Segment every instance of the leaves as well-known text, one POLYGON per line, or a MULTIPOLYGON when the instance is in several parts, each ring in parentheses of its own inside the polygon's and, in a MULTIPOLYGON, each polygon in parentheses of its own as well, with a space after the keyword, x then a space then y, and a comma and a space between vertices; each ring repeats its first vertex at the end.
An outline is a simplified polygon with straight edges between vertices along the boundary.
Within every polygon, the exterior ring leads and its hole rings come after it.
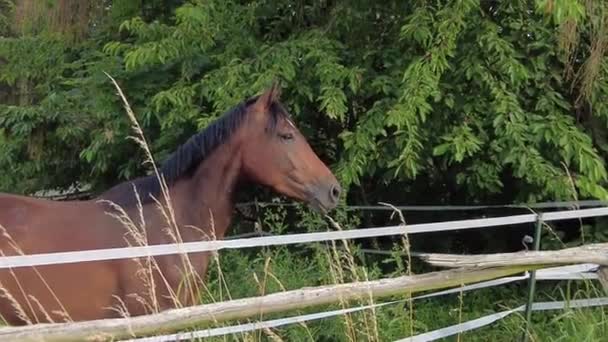
POLYGON ((462 126, 454 127, 453 131, 449 134, 442 137, 444 143, 435 147, 433 150, 433 155, 437 156, 444 155, 449 152, 451 161, 461 163, 465 157, 471 157, 481 149, 482 141, 474 135, 472 130, 467 124, 462 126))
MULTIPOLYGON (((461 200, 474 201, 491 198, 504 202, 546 199, 606 198, 608 137, 605 132, 608 122, 608 65, 601 42, 604 7, 579 1, 483 2, 469 0, 454 2, 394 2, 365 4, 339 1, 308 4, 268 0, 252 3, 210 0, 179 3, 153 1, 144 8, 136 3, 118 2, 95 19, 95 29, 86 40, 74 44, 48 32, 0 40, 0 99, 7 99, 0 107, 0 188, 17 192, 78 182, 91 183, 98 188, 146 172, 136 146, 127 140, 131 129, 103 72, 109 72, 120 82, 142 124, 157 160, 161 160, 194 132, 203 128, 237 103, 261 91, 277 78, 284 85, 283 99, 313 147, 331 166, 357 203, 358 189, 377 188, 382 184, 406 184, 413 189, 429 189, 412 200, 442 201, 453 193, 465 193, 461 200), (594 68, 589 82, 579 81, 591 64, 594 68), (564 32, 568 33, 567 52, 564 56, 564 32), (21 96, 22 88, 32 96, 21 96)), ((386 196, 408 202, 404 195, 410 188, 376 190, 369 201, 382 200, 386 196)))

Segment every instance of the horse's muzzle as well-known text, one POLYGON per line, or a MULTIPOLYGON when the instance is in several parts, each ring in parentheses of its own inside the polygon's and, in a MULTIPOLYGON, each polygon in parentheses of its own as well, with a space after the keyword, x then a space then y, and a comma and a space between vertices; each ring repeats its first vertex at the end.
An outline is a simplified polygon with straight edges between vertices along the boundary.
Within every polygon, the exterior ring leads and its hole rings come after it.
POLYGON ((309 205, 316 211, 322 214, 324 214, 335 208, 338 204, 342 190, 340 185, 334 180, 331 181, 320 183, 315 186, 311 188, 310 194, 309 205))

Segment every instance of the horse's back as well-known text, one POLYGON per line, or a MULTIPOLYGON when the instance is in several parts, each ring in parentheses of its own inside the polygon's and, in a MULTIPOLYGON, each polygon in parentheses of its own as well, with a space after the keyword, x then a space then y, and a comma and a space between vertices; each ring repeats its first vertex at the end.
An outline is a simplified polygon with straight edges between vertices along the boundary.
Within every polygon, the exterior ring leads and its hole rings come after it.
MULTIPOLYGON (((19 317, 25 315, 32 321, 62 320, 61 314, 53 314, 53 312, 67 311, 67 316, 76 319, 90 319, 115 316, 107 308, 113 304, 112 294, 117 294, 118 274, 115 263, 101 261, 97 262, 78 263, 16 268, 11 270, 0 269, 0 281, 5 291, 11 294, 0 299, 0 314, 12 324, 20 324, 27 320, 19 317), (19 316, 14 309, 18 307, 23 313, 19 316)), ((113 228, 111 220, 96 203, 88 201, 71 201, 61 202, 0 193, 0 225, 4 231, 0 235, 0 250, 3 255, 32 254, 117 247, 123 243, 120 231, 113 228)))
MULTIPOLYGON (((69 317, 75 320, 88 320, 118 316, 116 306, 125 305, 131 315, 143 314, 156 303, 163 308, 172 307, 171 292, 167 288, 166 277, 171 278, 170 286, 180 287, 181 273, 177 267, 182 261, 181 256, 161 256, 155 259, 163 271, 163 277, 154 274, 155 291, 149 292, 149 279, 141 280, 148 277, 142 270, 142 263, 127 259, 51 265, 5 269, 0 269, 0 284, 11 296, 4 296, 0 292, 0 315, 13 324, 23 324, 26 320, 15 314, 16 306, 32 321, 49 321, 47 314, 53 320, 62 320, 61 314, 51 313, 67 311, 69 317), (149 295, 156 295, 150 300, 149 295)), ((0 224, 4 229, 4 233, 0 233, 0 251, 5 255, 51 253, 124 247, 134 240, 124 225, 107 212, 110 207, 95 200, 87 201, 55 201, 12 195, 0 194, 0 224)), ((146 224, 155 226, 159 224, 161 217, 150 204, 146 210, 146 224)), ((166 238, 159 234, 146 235, 147 242, 151 244, 163 243, 166 238)), ((129 211, 130 216, 138 214, 129 211)))
POLYGON ((59 201, 6 194, 0 194, 0 225, 12 239, 19 240, 23 243, 30 240, 34 240, 32 245, 22 246, 32 253, 58 252, 65 251, 120 247, 124 243, 122 236, 124 232, 115 219, 106 214, 102 206, 92 201, 59 201))
POLYGON ((18 225, 26 224, 29 218, 33 216, 47 205, 49 201, 22 196, 0 193, 0 225, 6 229, 18 225))
POLYGON ((52 212, 51 207, 55 204, 50 201, 22 196, 7 194, 0 194, 0 226, 2 230, 2 235, 0 238, 0 247, 5 255, 12 255, 16 253, 13 248, 6 248, 11 241, 25 243, 23 240, 36 234, 36 221, 44 219, 45 214, 52 212))

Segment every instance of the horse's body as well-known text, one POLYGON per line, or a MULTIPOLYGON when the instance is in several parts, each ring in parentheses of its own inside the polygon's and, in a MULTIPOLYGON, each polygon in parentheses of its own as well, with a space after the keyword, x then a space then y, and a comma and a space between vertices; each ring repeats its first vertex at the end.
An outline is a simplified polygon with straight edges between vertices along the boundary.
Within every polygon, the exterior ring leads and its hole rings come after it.
MULTIPOLYGON (((211 238, 221 239, 228 229, 233 210, 233 195, 241 181, 258 182, 292 198, 310 203, 314 208, 324 211, 335 207, 340 188, 333 175, 317 157, 276 102, 277 90, 273 89, 241 106, 240 113, 227 114, 212 127, 194 137, 179 148, 160 170, 167 183, 171 211, 167 210, 167 201, 155 176, 146 177, 118 185, 94 200, 60 202, 0 193, 0 224, 6 232, 0 239, 0 249, 4 255, 32 254, 123 247, 140 244, 143 235, 148 245, 194 241, 211 238), (133 221, 139 234, 131 232, 120 219, 125 213, 133 221), (139 195, 135 196, 134 185, 139 195), (117 204, 124 212, 117 210, 117 204)), ((118 317, 126 313, 133 316, 197 302, 196 282, 184 282, 184 274, 195 273, 204 279, 209 259, 209 253, 188 254, 188 262, 179 254, 155 257, 153 264, 147 264, 145 258, 104 261, 9 269, 0 269, 0 285, 4 289, 0 296, 0 314, 10 324, 118 317)))

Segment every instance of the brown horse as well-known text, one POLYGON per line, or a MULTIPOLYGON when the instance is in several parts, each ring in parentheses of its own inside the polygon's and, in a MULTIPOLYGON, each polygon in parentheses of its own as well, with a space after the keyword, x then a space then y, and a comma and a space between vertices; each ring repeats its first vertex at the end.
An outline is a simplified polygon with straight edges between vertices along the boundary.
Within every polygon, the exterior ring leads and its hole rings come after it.
MULTIPOLYGON (((184 242, 223 237, 231 221, 234 192, 245 182, 254 182, 270 187, 279 193, 308 204, 317 211, 325 212, 336 207, 341 190, 336 178, 312 150, 279 101, 277 86, 240 104, 177 149, 159 169, 164 181, 160 183, 157 176, 148 176, 117 185, 94 200, 59 202, 0 193, 0 223, 5 233, 0 239, 0 249, 4 255, 31 254, 124 247, 131 245, 173 243, 177 240, 184 242)), ((0 314, 10 324, 88 320, 141 314, 195 304, 211 255, 207 252, 189 254, 187 258, 178 254, 157 257, 88 262, 0 270, 0 314)))

